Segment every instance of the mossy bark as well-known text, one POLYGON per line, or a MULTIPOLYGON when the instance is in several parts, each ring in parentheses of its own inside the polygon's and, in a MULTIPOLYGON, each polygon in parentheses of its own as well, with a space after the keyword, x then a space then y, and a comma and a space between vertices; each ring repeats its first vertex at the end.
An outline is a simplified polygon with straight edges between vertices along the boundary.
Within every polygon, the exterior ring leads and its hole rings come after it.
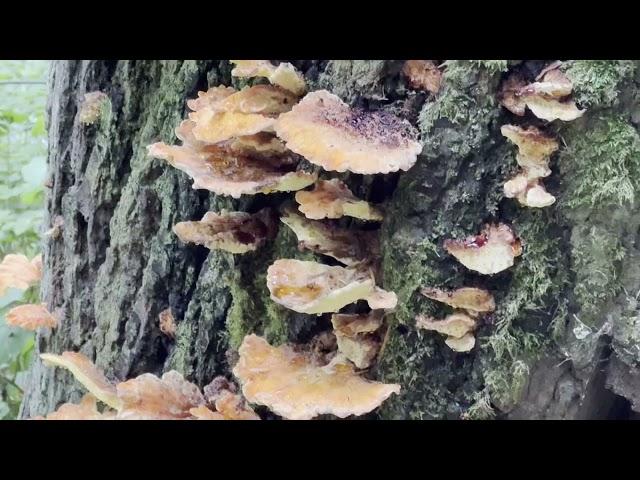
MULTIPOLYGON (((509 69, 519 68, 535 76, 544 62, 448 61, 441 91, 436 96, 410 91, 402 80, 400 61, 301 61, 294 64, 304 72, 311 89, 326 88, 353 105, 393 111, 417 125, 425 148, 416 165, 407 173, 374 176, 340 175, 358 196, 384 204, 387 213, 381 229, 383 287, 399 294, 399 308, 389 317, 389 336, 370 377, 402 384, 402 391, 370 417, 413 419, 450 418, 598 418, 627 415, 629 409, 640 409, 640 377, 639 234, 640 140, 638 135, 640 74, 637 61, 565 61, 563 67, 575 85, 575 98, 588 112, 575 122, 544 124, 531 116, 515 117, 496 103, 497 88, 509 69), (445 314, 446 310, 418 294, 420 286, 478 285, 492 290, 498 310, 479 330, 476 349, 466 355, 452 352, 437 335, 415 331, 416 313, 445 314), (501 124, 538 125, 561 138, 562 149, 552 160, 553 175, 544 182, 559 201, 545 209, 524 209, 502 195, 502 185, 516 169, 515 148, 500 135, 501 124), (477 233, 485 222, 498 220, 512 225, 525 247, 513 268, 494 276, 474 275, 442 250, 443 240, 477 233)), ((50 76, 49 133, 50 190, 47 202, 49 220, 63 216, 62 236, 46 239, 43 302, 65 314, 59 329, 38 335, 38 352, 84 351, 115 380, 175 368, 202 386, 217 374, 230 375, 235 350, 246 333, 257 332, 275 343, 304 341, 330 325, 327 318, 296 314, 272 303, 265 285, 266 267, 277 258, 314 258, 312 254, 299 252, 293 233, 282 227, 274 241, 259 251, 240 256, 182 244, 170 231, 175 222, 200 218, 205 211, 226 208, 249 210, 286 203, 291 194, 261 195, 234 200, 192 189, 188 176, 146 155, 145 146, 157 140, 174 141, 173 129, 185 114, 185 100, 209 85, 246 85, 231 78, 228 61, 55 62, 50 76), (105 91, 111 100, 98 124, 86 127, 77 120, 77 109, 85 91, 105 91), (171 306, 179 328, 174 342, 160 334, 156 316, 171 306)), ((50 411, 64 401, 75 400, 83 393, 68 373, 34 362, 28 377, 22 415, 28 417, 50 411)))

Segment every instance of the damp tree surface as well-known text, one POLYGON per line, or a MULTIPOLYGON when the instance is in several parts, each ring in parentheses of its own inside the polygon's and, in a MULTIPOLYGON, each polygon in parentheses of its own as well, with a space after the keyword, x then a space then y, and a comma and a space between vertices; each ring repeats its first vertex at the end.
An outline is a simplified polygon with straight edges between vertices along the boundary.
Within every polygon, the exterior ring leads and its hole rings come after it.
MULTIPOLYGON (((640 406, 640 251, 640 138, 640 64, 632 61, 564 61, 552 72, 569 81, 571 105, 550 105, 548 98, 568 96, 562 81, 536 87, 547 91, 508 103, 508 86, 519 76, 526 86, 539 78, 554 61, 433 61, 431 70, 403 61, 290 61, 303 74, 309 91, 327 90, 351 106, 404 118, 418 130, 422 151, 410 170, 370 175, 319 170, 320 180, 342 179, 354 195, 339 209, 363 213, 383 222, 366 222, 345 214, 334 222, 344 229, 379 230, 379 287, 397 295, 397 306, 384 317, 385 336, 382 348, 363 376, 402 388, 364 418, 403 419, 519 419, 630 418, 640 406), (456 242, 478 235, 488 224, 509 241, 509 265, 492 274, 466 267, 475 261, 456 257, 456 242), (547 150, 528 164, 512 138, 532 126, 542 133, 547 150), (458 297, 456 305, 443 292, 464 287, 485 303, 474 311, 458 297), (461 346, 452 333, 474 340, 461 346), (446 317, 452 330, 432 323, 446 317)), ((307 343, 332 327, 331 315, 299 313, 274 302, 267 287, 267 270, 277 259, 317 260, 321 255, 298 247, 293 214, 285 209, 295 195, 284 192, 229 197, 194 188, 188 175, 147 153, 147 146, 158 142, 175 143, 174 128, 187 116, 187 100, 215 85, 242 87, 267 81, 232 77, 230 61, 54 61, 49 76, 48 128, 49 150, 41 296, 49 312, 56 312, 57 329, 37 331, 37 353, 83 352, 114 382, 175 370, 202 388, 219 375, 235 380, 232 373, 244 338, 255 333, 274 345, 307 343), (236 254, 183 242, 173 230, 177 223, 201 220, 208 211, 260 212, 268 206, 288 217, 258 249, 236 254), (102 92, 103 106, 96 112, 79 110, 88 92, 102 92)), ((21 417, 30 418, 51 412, 64 402, 79 401, 85 391, 66 370, 48 367, 37 358, 27 375, 21 417)), ((273 415, 263 408, 255 410, 265 419, 273 415)), ((360 303, 345 313, 362 313, 360 303)))

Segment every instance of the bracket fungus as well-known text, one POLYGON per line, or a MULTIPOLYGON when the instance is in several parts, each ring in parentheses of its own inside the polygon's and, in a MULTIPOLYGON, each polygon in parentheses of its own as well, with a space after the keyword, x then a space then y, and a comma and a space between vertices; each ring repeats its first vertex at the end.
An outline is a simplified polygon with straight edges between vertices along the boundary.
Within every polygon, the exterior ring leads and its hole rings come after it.
POLYGON ((25 304, 14 307, 7 312, 5 319, 8 325, 21 328, 27 330, 34 331, 40 328, 56 328, 58 325, 58 319, 48 311, 45 304, 25 304))
POLYGON ((252 135, 266 131, 271 131, 278 115, 291 109, 297 98, 289 92, 277 87, 266 85, 260 85, 252 87, 247 87, 228 96, 214 100, 210 99, 218 97, 217 90, 215 95, 199 97, 196 101, 187 104, 191 108, 197 108, 189 115, 189 119, 194 124, 192 133, 196 140, 212 144, 223 142, 235 137, 252 135), (209 101, 197 102, 204 99, 209 101))
POLYGON ((523 116, 525 112, 525 107, 529 108, 536 117, 548 121, 560 120, 567 121, 575 120, 584 114, 585 110, 578 109, 574 101, 566 98, 571 94, 573 86, 571 82, 559 68, 560 64, 556 62, 542 70, 535 82, 529 84, 517 73, 512 74, 502 85, 499 99, 502 105, 516 115, 523 116))
POLYGON ((436 331, 446 336, 445 344, 455 351, 460 352, 466 352, 471 350, 475 344, 475 339, 473 332, 477 325, 477 320, 466 314, 461 312, 457 312, 447 316, 444 320, 435 319, 432 317, 421 315, 416 316, 416 327, 422 329, 436 331))
POLYGON ((407 170, 413 166, 422 147, 418 139, 418 132, 408 121, 399 118, 388 112, 369 112, 361 109, 351 108, 337 96, 325 90, 319 90, 308 94, 288 112, 281 114, 275 124, 275 132, 286 144, 289 149, 326 170, 342 172, 349 171, 361 174, 387 173, 402 170, 407 170))
MULTIPOLYGON (((329 266, 314 262, 289 259, 278 259, 267 270, 267 285, 272 298, 275 302, 299 313, 316 314, 331 312, 336 312, 345 306, 362 299, 367 300, 372 297, 379 301, 379 293, 376 288, 372 273, 364 269, 329 266)), ((396 302, 391 302, 391 295, 396 299, 395 294, 379 289, 388 297, 386 301, 394 306, 396 302)))
POLYGON ((4 295, 7 289, 12 288, 24 290, 36 284, 41 280, 42 274, 42 258, 39 254, 30 261, 27 257, 21 254, 9 254, 5 256, 0 264, 0 297, 4 295))
POLYGON ((333 314, 331 320, 337 342, 338 351, 354 364, 358 369, 368 368, 371 364, 379 352, 381 343, 374 333, 382 327, 382 321, 384 312, 380 310, 374 310, 367 314, 333 314))
POLYGON ((402 72, 409 84, 414 89, 427 91, 433 94, 437 93, 441 86, 443 74, 433 60, 406 60, 403 66, 402 72))
POLYGON ((345 183, 338 179, 333 179, 329 180, 320 180, 314 185, 314 189, 310 191, 298 191, 295 196, 296 201, 300 204, 299 209, 308 219, 320 219, 327 218, 334 219, 346 216, 357 218, 364 220, 381 221, 383 218, 382 212, 365 201, 356 198, 345 183))
POLYGON ((236 254, 242 254, 250 251, 254 251, 275 235, 276 231, 276 220, 271 209, 265 208, 254 214, 250 214, 246 212, 230 212, 223 210, 219 213, 207 212, 200 221, 179 222, 173 228, 174 233, 185 243, 193 243, 204 246, 212 250, 222 250, 236 254))
POLYGON ((351 364, 334 361, 324 366, 317 366, 310 355, 296 352, 288 345, 273 347, 262 338, 255 335, 247 335, 239 348, 239 360, 233 370, 234 375, 240 380, 243 394, 250 402, 266 406, 278 415, 291 420, 306 420, 324 414, 330 414, 342 418, 353 415, 362 415, 373 410, 394 393, 399 394, 400 385, 375 382, 367 380, 358 375, 351 364))
POLYGON ((90 393, 84 395, 78 404, 66 403, 62 405, 55 411, 43 417, 35 417, 31 420, 113 420, 115 417, 115 412, 109 411, 102 413, 97 410, 97 399, 90 393))
POLYGON ((181 146, 172 146, 159 142, 148 146, 148 151, 151 156, 165 160, 173 166, 186 173, 194 180, 193 189, 205 189, 220 195, 227 195, 237 199, 244 194, 270 193, 278 191, 292 191, 304 188, 314 183, 317 178, 317 174, 299 170, 293 172, 289 161, 278 167, 271 165, 250 156, 234 154, 225 148, 213 145, 198 148, 185 144, 181 146))
POLYGON ((504 193, 507 198, 517 198, 522 205, 539 208, 549 206, 555 202, 555 197, 548 193, 541 182, 541 178, 548 176, 551 172, 549 165, 550 157, 559 147, 558 142, 553 138, 546 135, 535 127, 523 128, 513 125, 504 125, 500 128, 502 134, 518 147, 517 161, 522 171, 504 184, 504 193))
POLYGON ((106 94, 100 91, 95 91, 93 92, 85 93, 83 101, 79 110, 78 118, 82 124, 89 125, 94 123, 100 118, 103 106, 107 103, 108 97, 106 94))
POLYGON ((486 275, 495 274, 513 266, 515 257, 520 256, 522 252, 521 242, 513 233, 510 227, 504 224, 486 224, 479 235, 469 237, 463 240, 445 240, 444 245, 445 250, 452 255, 467 268, 486 275))
POLYGON ((235 66, 231 73, 232 76, 242 78, 264 77, 268 79, 271 84, 281 87, 299 96, 304 94, 306 90, 306 86, 303 75, 295 69, 291 63, 280 63, 277 67, 267 60, 230 60, 235 66))
POLYGON ((454 308, 466 310, 472 315, 476 315, 481 313, 492 312, 495 310, 495 301, 493 295, 486 290, 472 287, 464 287, 453 290, 447 291, 437 288, 431 288, 425 287, 420 290, 422 295, 439 302, 444 303, 454 308))
POLYGON ((98 399, 110 407, 118 409, 121 405, 120 401, 117 394, 115 385, 110 382, 105 376, 103 372, 95 366, 91 360, 83 354, 78 352, 63 352, 62 355, 58 355, 45 353, 39 356, 46 364, 62 367, 70 371, 76 379, 79 382, 91 393, 98 399))
POLYGON ((280 220, 294 232, 299 242, 299 247, 308 249, 319 254, 327 255, 346 265, 353 265, 370 260, 377 255, 378 249, 376 232, 353 230, 347 229, 317 221, 309 220, 291 210, 286 210, 280 220))

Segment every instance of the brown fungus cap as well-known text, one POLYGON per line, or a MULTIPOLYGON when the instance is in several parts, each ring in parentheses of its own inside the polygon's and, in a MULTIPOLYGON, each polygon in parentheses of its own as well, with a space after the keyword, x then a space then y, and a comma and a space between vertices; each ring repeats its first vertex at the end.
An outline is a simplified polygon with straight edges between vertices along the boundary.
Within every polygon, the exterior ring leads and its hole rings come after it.
POLYGON ((207 212, 200 221, 178 223, 173 228, 174 233, 185 243, 192 243, 203 245, 212 250, 222 250, 236 254, 240 254, 255 250, 275 235, 277 229, 274 216, 271 209, 265 208, 254 214, 250 214, 246 212, 229 212, 224 210, 220 213, 207 212))
POLYGON ((242 78, 263 77, 267 78, 269 82, 291 92, 299 97, 304 94, 306 90, 306 86, 303 75, 295 69, 291 63, 280 63, 277 67, 267 60, 231 60, 236 66, 231 72, 232 76, 242 78))
POLYGON ((386 173, 409 169, 413 166, 422 148, 421 144, 417 141, 418 133, 409 123, 387 112, 370 112, 359 109, 352 109, 338 97, 325 90, 309 93, 289 112, 280 115, 275 125, 276 134, 286 142, 289 149, 326 170, 342 172, 349 171, 362 174, 386 173))
POLYGON ((335 314, 330 318, 335 332, 350 337, 354 337, 359 334, 366 334, 376 332, 383 324, 384 311, 380 310, 374 310, 365 314, 335 314))
POLYGON ((102 109, 109 97, 105 93, 98 91, 85 93, 83 101, 80 107, 78 117, 81 123, 88 125, 92 124, 99 120, 102 112, 102 109))
POLYGON ((362 415, 375 409, 391 395, 400 391, 400 385, 373 382, 358 376, 353 367, 347 363, 333 362, 325 366, 317 366, 309 355, 295 352, 290 346, 273 347, 262 338, 255 335, 247 335, 239 349, 240 358, 233 370, 234 375, 239 379, 244 395, 250 402, 266 406, 275 413, 287 419, 298 420, 310 419, 322 414, 331 414, 341 418, 353 415, 362 415))
POLYGON ((40 328, 56 328, 58 325, 58 321, 47 309, 45 304, 24 304, 13 308, 8 311, 5 318, 7 324, 11 326, 18 327, 27 330, 34 331, 40 328))
POLYGON ((292 171, 289 165, 278 168, 248 156, 234 154, 223 148, 215 146, 209 146, 199 149, 186 144, 182 146, 172 146, 161 143, 156 143, 147 147, 150 156, 163 159, 175 167, 183 171, 194 179, 193 188, 198 189, 205 189, 221 195, 227 195, 237 199, 244 194, 269 193, 279 191, 292 191, 302 189, 314 183, 317 178, 317 174, 303 171, 292 171))
POLYGON ((174 339, 176 334, 176 327, 175 320, 173 316, 171 308, 168 308, 159 313, 159 327, 162 333, 168 337, 174 339))
POLYGON ((432 60, 407 60, 403 66, 402 72, 409 84, 414 89, 427 91, 434 94, 438 92, 441 86, 443 73, 432 60))
POLYGON ((314 185, 314 189, 310 191, 298 191, 295 196, 296 201, 300 204, 299 209, 308 219, 321 219, 325 218, 336 219, 344 216, 348 216, 365 220, 381 221, 383 218, 382 212, 368 203, 355 197, 346 184, 338 179, 333 179, 329 180, 320 180, 314 185))
POLYGON ((78 382, 79 382, 91 393, 98 399, 110 407, 117 409, 121 406, 121 404, 116 391, 116 387, 107 379, 102 371, 96 367, 88 357, 81 353, 68 351, 58 355, 45 353, 39 356, 47 364, 62 367, 70 371, 78 382))
POLYGON ((373 294, 375 287, 374 279, 370 272, 337 266, 329 266, 314 262, 289 259, 278 259, 267 269, 267 285, 273 301, 299 313, 317 314, 329 312, 336 312, 346 305, 368 297, 373 294))
POLYGON ((7 289, 12 288, 24 290, 36 284, 41 280, 42 274, 42 258, 39 254, 30 261, 25 255, 19 254, 9 254, 5 256, 0 264, 0 297, 4 295, 7 289))
POLYGON ((443 243, 445 249, 467 268, 486 275, 498 273, 514 265, 514 258, 522 254, 521 242, 515 236, 510 227, 504 224, 486 225, 480 234, 463 240, 447 240, 443 243))
POLYGON ((300 247, 325 255, 331 256, 345 265, 354 265, 372 259, 377 251, 377 236, 375 232, 354 230, 343 228, 317 221, 309 220, 291 210, 285 210, 280 220, 296 234, 300 247))
POLYGON ((439 302, 444 303, 452 307, 478 313, 491 312, 495 311, 495 303, 493 295, 488 291, 483 289, 471 287, 465 287, 447 291, 437 288, 426 287, 421 289, 422 295, 439 302))

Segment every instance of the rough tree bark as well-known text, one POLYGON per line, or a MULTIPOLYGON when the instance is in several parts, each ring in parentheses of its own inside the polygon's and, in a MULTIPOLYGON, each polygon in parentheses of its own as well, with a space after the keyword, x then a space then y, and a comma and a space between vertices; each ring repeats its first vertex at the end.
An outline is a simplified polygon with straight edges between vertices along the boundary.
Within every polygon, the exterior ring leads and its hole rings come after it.
MULTIPOLYGON (((408 91, 400 74, 401 61, 293 61, 304 72, 311 89, 326 88, 351 104, 392 110, 419 126, 425 148, 416 165, 407 173, 378 176, 340 175, 359 196, 385 204, 387 213, 381 228, 384 287, 399 294, 399 308, 390 318, 390 335, 371 377, 401 383, 404 389, 370 417, 413 419, 452 418, 547 418, 562 419, 627 417, 640 410, 640 249, 640 141, 638 136, 640 81, 638 61, 564 61, 563 68, 574 83, 574 98, 588 113, 576 121, 546 125, 532 117, 514 117, 495 101, 499 81, 516 65, 535 75, 546 63, 537 61, 452 61, 447 64, 442 90, 436 96, 408 91), (498 308, 491 322, 478 331, 478 345, 470 354, 455 354, 435 335, 416 332, 413 319, 417 313, 443 313, 417 292, 422 285, 459 287, 464 284, 484 285, 494 291, 498 308), (516 170, 515 149, 498 131, 506 123, 541 125, 561 139, 562 148, 552 161, 553 174, 545 183, 559 201, 546 209, 524 209, 502 195, 502 183, 516 170), (442 250, 443 239, 476 234, 484 222, 496 219, 511 224, 524 243, 524 252, 514 267, 491 278, 472 274, 442 250)), ((58 330, 37 337, 38 352, 83 351, 115 380, 175 368, 202 386, 218 374, 229 375, 236 347, 249 331, 265 335, 270 342, 305 341, 328 325, 327 320, 289 312, 269 301, 264 279, 267 266, 278 257, 311 258, 297 250, 295 237, 283 227, 274 242, 257 252, 239 256, 181 244, 170 230, 175 222, 200 218, 206 211, 227 208, 250 210, 281 203, 291 195, 261 195, 234 200, 191 189, 191 179, 163 162, 147 158, 145 145, 159 140, 174 142, 173 129, 185 115, 185 100, 210 85, 246 85, 231 76, 228 61, 58 61, 52 66, 48 112, 50 189, 47 198, 48 221, 63 216, 62 234, 44 241, 45 267, 42 295, 50 310, 59 309, 65 315, 58 330), (94 126, 83 126, 76 117, 83 93, 100 89, 110 97, 110 111, 94 126), (166 307, 172 307, 179 328, 174 342, 161 335, 156 318, 166 307)), ((28 375, 22 413, 25 418, 54 410, 62 401, 77 400, 83 392, 66 371, 45 367, 36 359, 28 375)))

